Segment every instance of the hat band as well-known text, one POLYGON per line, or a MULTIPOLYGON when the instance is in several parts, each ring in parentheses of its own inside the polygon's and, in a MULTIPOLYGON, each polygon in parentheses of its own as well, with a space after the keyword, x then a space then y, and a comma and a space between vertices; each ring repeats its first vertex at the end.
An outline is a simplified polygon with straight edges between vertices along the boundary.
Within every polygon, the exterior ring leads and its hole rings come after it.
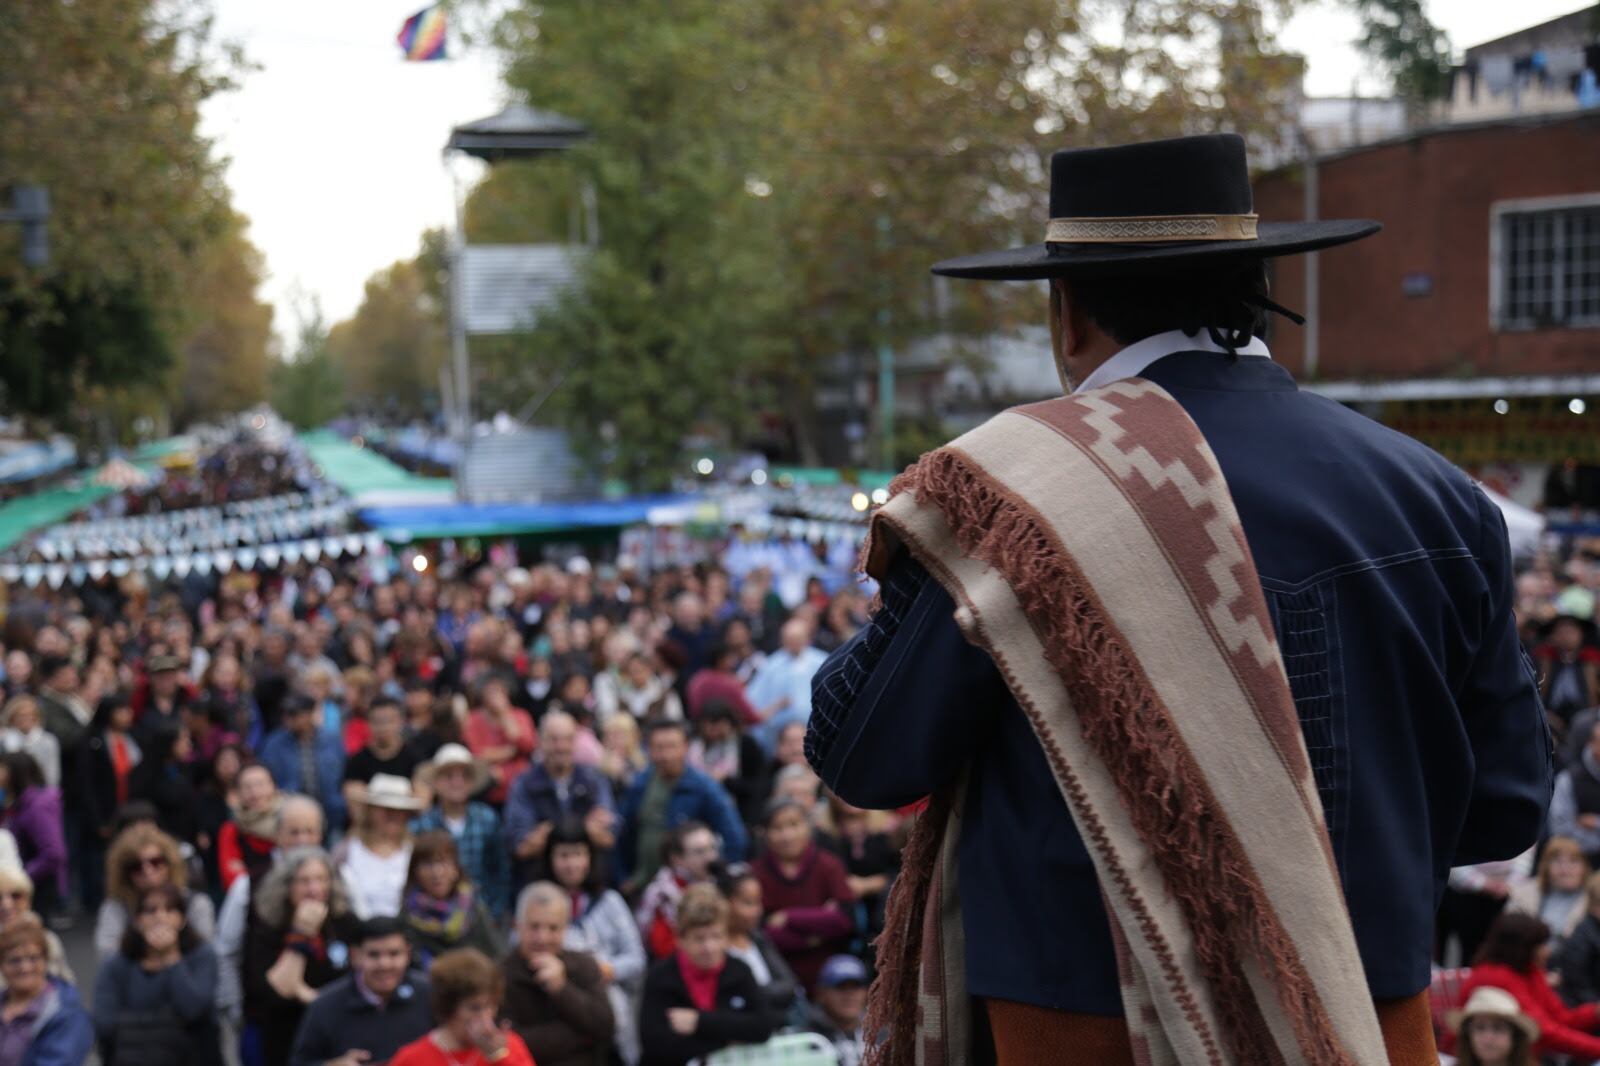
POLYGON ((1046 243, 1152 243, 1178 241, 1252 241, 1257 239, 1257 214, 1190 215, 1130 216, 1058 218, 1048 221, 1046 243))

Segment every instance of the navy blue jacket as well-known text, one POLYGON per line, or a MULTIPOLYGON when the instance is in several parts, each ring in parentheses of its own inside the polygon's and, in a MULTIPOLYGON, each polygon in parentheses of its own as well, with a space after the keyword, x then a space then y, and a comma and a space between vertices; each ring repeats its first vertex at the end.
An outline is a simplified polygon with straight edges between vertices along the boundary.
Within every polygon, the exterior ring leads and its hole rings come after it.
MULTIPOLYGON (((1426 447, 1331 401, 1300 391, 1287 371, 1266 359, 1184 352, 1158 360, 1142 374, 1172 394, 1203 432, 1228 482, 1273 616, 1371 991, 1379 1000, 1413 995, 1428 986, 1435 911, 1450 866, 1513 857, 1535 842, 1552 788, 1552 750, 1531 667, 1516 636, 1508 549, 1501 515, 1467 477, 1426 447)), ((817 676, 808 753, 823 780, 849 802, 874 809, 904 805, 946 784, 970 761, 972 773, 958 858, 972 994, 1103 1015, 1121 1014, 1112 944, 1091 862, 1030 727, 989 658, 961 637, 948 594, 913 561, 901 558, 886 581, 884 614, 839 650, 817 676)))

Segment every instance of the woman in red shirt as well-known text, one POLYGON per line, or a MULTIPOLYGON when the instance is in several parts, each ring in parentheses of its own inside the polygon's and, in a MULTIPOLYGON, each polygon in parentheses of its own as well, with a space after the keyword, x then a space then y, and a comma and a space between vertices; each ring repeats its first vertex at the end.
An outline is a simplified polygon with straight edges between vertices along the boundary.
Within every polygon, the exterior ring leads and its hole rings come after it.
POLYGON ((1600 1014, 1595 1003, 1569 1008, 1550 985, 1548 970, 1550 928, 1535 916, 1517 913, 1503 913, 1493 923, 1461 989, 1464 997, 1480 987, 1500 988, 1516 998, 1519 1008, 1537 1024, 1541 1033, 1533 1051, 1539 1056, 1570 1055, 1587 1062, 1600 1057, 1600 1037, 1591 1034, 1600 1026, 1600 1014))
POLYGON ((765 818, 766 850, 753 866, 762 887, 767 913, 765 931, 809 993, 827 957, 846 950, 854 930, 853 914, 855 898, 849 886, 847 869, 839 858, 815 845, 812 826, 804 806, 791 798, 779 798, 768 806, 765 818))
POLYGON ((480 708, 471 712, 465 724, 463 739, 473 754, 490 767, 495 783, 487 796, 490 804, 503 805, 510 785, 529 766, 537 744, 537 734, 532 718, 510 702, 508 681, 501 675, 491 674, 482 681, 480 689, 480 708))
POLYGON ((445 952, 436 958, 429 970, 432 1007, 437 1027, 424 1037, 400 1049, 390 1061, 389 1066, 535 1066, 524 1041, 515 1032, 501 1029, 496 1021, 504 988, 502 969, 481 952, 469 948, 445 952))

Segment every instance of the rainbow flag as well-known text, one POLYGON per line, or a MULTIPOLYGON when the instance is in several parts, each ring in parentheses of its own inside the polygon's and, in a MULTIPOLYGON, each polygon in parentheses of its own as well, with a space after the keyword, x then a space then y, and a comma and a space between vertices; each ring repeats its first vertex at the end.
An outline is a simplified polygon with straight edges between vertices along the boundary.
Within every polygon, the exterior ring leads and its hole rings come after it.
POLYGON ((447 16, 443 4, 436 4, 420 11, 406 20, 396 39, 407 61, 441 60, 446 58, 446 42, 447 16))

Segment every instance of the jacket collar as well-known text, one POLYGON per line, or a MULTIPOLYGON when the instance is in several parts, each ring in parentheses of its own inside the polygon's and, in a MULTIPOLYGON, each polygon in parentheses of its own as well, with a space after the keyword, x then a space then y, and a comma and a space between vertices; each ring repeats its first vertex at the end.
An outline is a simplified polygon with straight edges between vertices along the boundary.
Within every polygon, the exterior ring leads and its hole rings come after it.
MULTIPOLYGON (((1146 368, 1169 355, 1181 352, 1206 352, 1226 354, 1227 350, 1212 340, 1209 331, 1199 330, 1192 336, 1181 330, 1173 330, 1145 338, 1123 348, 1090 373, 1073 391, 1078 393, 1140 375, 1146 368)), ((1237 351, 1240 356, 1261 357, 1270 361, 1271 355, 1264 341, 1253 337, 1249 344, 1237 351)))

